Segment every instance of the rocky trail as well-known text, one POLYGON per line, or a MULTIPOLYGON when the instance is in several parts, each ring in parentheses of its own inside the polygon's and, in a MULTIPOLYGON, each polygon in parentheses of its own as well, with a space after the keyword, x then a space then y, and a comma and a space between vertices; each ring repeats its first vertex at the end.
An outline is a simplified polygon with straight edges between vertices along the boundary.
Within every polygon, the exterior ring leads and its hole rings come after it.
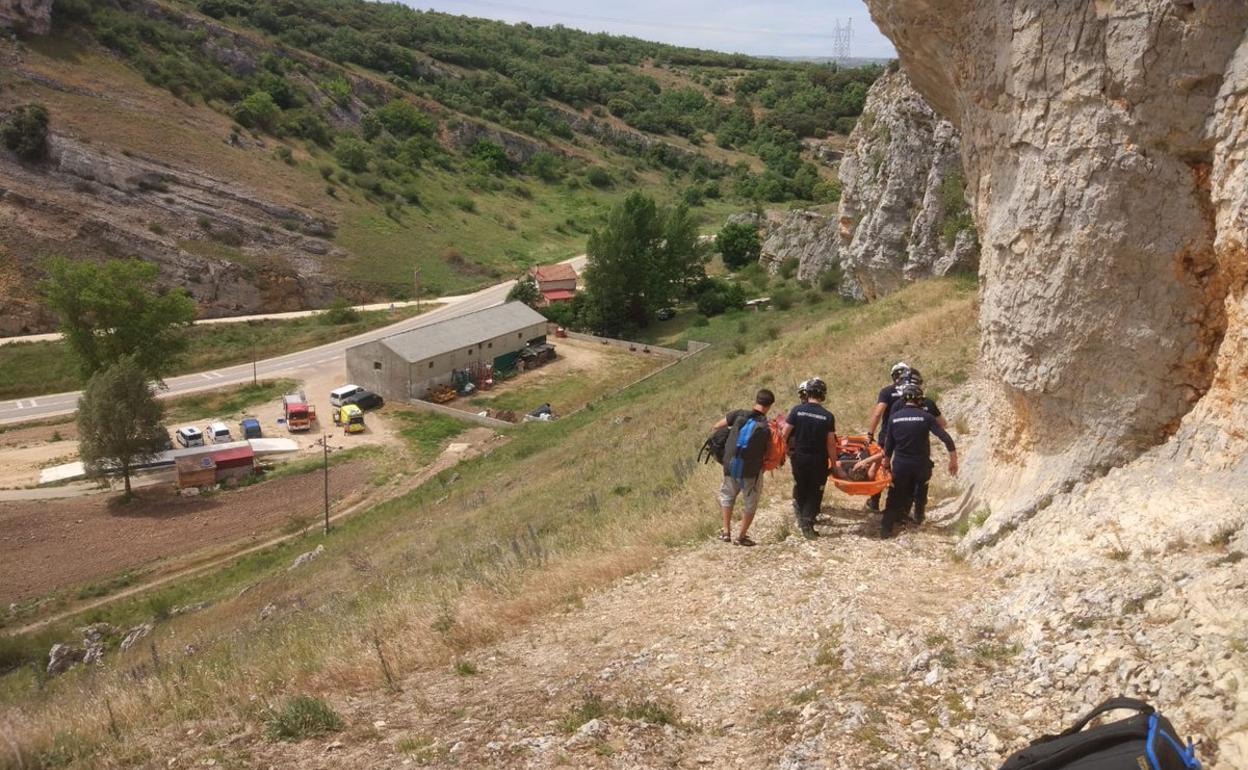
MULTIPOLYGON (((811 543, 788 531, 787 501, 761 511, 754 530, 760 545, 749 549, 714 542, 684 550, 647 573, 628 578, 503 642, 435 671, 420 672, 402 682, 399 694, 360 694, 333 702, 348 726, 343 734, 294 746, 256 741, 247 752, 247 761, 260 766, 355 767, 715 767, 864 768, 993 767, 1018 740, 1020 715, 1038 699, 1009 703, 1013 687, 998 688, 997 674, 1011 667, 1018 651, 993 628, 976 626, 978 612, 1003 593, 994 571, 954 560, 953 535, 938 523, 885 542, 876 537, 878 522, 853 502, 840 497, 820 521, 824 537, 811 543)), ((1056 709, 1044 725, 1053 728, 1062 714, 1056 709)))

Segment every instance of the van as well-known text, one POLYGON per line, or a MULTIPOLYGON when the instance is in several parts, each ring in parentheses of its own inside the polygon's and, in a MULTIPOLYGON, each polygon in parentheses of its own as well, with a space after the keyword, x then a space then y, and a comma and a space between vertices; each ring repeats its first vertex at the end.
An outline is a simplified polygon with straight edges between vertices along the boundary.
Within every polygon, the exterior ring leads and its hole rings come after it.
POLYGON ((216 444, 233 442, 233 439, 229 427, 221 422, 214 422, 209 425, 205 431, 206 435, 211 442, 216 444))
POLYGON ((348 384, 335 389, 331 391, 330 396, 331 405, 338 407, 342 406, 348 398, 364 390, 362 387, 352 384, 348 384))
POLYGON ((248 417, 241 420, 240 425, 240 432, 243 440, 262 438, 262 430, 260 422, 257 419, 248 417))
POLYGON ((344 405, 354 404, 363 410, 370 410, 380 408, 384 403, 384 399, 379 395, 370 391, 361 388, 359 391, 344 400, 344 405))
POLYGON ((176 432, 177 443, 184 447, 204 446, 204 436, 198 428, 191 426, 185 426, 178 429, 176 432))

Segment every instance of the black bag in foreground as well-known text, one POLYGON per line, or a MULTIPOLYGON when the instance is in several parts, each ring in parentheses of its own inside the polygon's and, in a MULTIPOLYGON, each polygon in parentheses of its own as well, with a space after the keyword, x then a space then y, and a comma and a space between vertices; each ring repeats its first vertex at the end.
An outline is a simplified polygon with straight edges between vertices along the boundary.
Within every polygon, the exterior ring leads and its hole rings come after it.
POLYGON ((1171 723, 1144 702, 1129 698, 1114 698, 1103 703, 1058 735, 1046 735, 1007 759, 999 770, 1201 770, 1190 741, 1185 745, 1178 739, 1171 723), (1118 708, 1139 712, 1129 718, 1084 730, 1088 723, 1098 715, 1118 708))

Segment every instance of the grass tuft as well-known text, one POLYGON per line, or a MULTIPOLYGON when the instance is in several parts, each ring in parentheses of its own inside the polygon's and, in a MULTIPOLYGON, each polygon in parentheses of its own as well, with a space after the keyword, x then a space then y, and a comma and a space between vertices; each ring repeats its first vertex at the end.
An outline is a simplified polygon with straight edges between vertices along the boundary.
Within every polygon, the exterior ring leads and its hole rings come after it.
POLYGON ((342 730, 344 725, 337 713, 323 700, 312 696, 301 695, 291 699, 279 710, 270 713, 266 726, 266 735, 273 740, 296 741, 342 730))

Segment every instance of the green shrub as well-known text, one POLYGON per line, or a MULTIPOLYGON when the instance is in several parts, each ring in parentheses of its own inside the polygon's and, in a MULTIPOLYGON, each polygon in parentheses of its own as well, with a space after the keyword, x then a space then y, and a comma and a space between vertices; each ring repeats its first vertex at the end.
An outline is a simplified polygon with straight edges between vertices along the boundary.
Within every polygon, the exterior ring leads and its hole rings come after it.
POLYGON ((800 260, 796 257, 791 257, 782 261, 779 266, 778 272, 781 277, 787 280, 793 278, 797 271, 800 260))
POLYGON ((590 169, 586 175, 586 180, 595 187, 602 189, 611 187, 614 183, 614 179, 608 171, 600 167, 596 166, 590 169))
POLYGON ((47 138, 49 123, 49 113, 43 105, 36 103, 18 106, 9 113, 0 124, 0 139, 6 148, 15 153, 19 158, 29 161, 43 160, 47 153, 47 138))
POLYGON ((280 710, 270 712, 266 726, 266 735, 273 740, 295 741, 318 736, 343 729, 343 722, 334 710, 320 698, 304 695, 300 695, 288 701, 280 710))
POLYGON ((732 270, 736 270, 758 260, 761 252, 761 241, 756 227, 746 223, 728 223, 721 229, 715 240, 715 246, 722 256, 725 266, 732 270))
POLYGON ((828 292, 834 292, 838 291, 843 277, 841 269, 836 265, 821 273, 818 279, 818 286, 821 291, 828 292))
POLYGON ((274 153, 277 158, 288 165, 295 165, 295 161, 292 150, 288 147, 284 145, 280 145, 275 149, 274 153))
POLYGON ((360 314, 346 298, 336 297, 328 308, 319 315, 321 323, 328 325, 342 325, 357 322, 360 318, 360 314))
POLYGON ((772 305, 779 310, 787 310, 791 308, 794 302, 794 295, 792 290, 787 287, 782 287, 772 293, 771 298, 772 305))
POLYGON ((269 93, 265 91, 254 91, 235 106, 233 113, 234 119, 247 128, 271 131, 274 127, 281 112, 280 108, 269 93))
POLYGON ((466 196, 457 195, 450 198, 450 203, 457 208, 465 212, 472 213, 476 211, 476 205, 474 200, 466 196))

